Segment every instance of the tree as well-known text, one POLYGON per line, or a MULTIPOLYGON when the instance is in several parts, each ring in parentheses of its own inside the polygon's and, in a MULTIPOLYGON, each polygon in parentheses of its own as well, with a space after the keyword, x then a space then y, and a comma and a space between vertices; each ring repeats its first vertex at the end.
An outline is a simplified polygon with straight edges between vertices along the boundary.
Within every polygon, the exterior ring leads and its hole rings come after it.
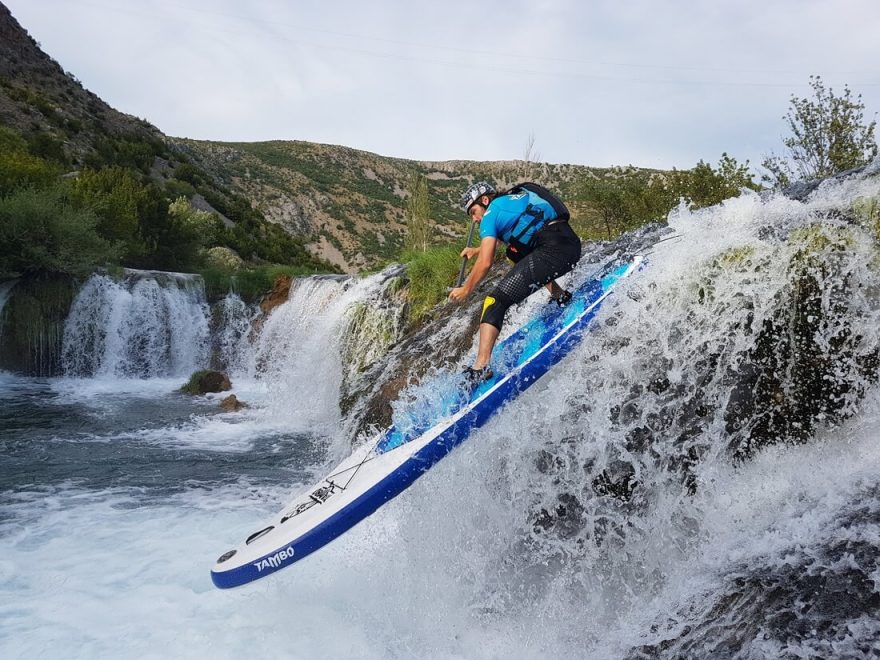
POLYGON ((536 140, 534 132, 530 132, 523 153, 523 174, 526 179, 534 180, 540 176, 541 166, 540 167, 541 158, 541 154, 536 150, 535 146, 536 140))
POLYGON ((665 199, 670 211, 682 198, 688 200, 690 208, 702 208, 720 203, 725 200, 739 195, 743 189, 759 190, 759 186, 755 184, 749 171, 749 161, 741 164, 733 157, 723 153, 716 168, 701 160, 691 170, 673 170, 671 174, 664 177, 658 177, 649 185, 654 194, 665 199))
POLYGON ((867 163, 877 155, 878 148, 875 139, 876 120, 864 124, 864 105, 859 94, 854 97, 848 86, 844 86, 844 93, 839 96, 830 88, 826 88, 820 76, 810 76, 810 84, 814 94, 814 98, 801 98, 791 95, 789 112, 784 116, 792 135, 782 140, 787 152, 784 156, 769 155, 761 164, 769 172, 761 178, 775 187, 785 187, 795 180, 807 180, 823 178, 867 163))
POLYGON ((40 189, 30 188, 22 189, 0 199, 0 273, 4 276, 16 276, 26 273, 58 273, 82 277, 88 275, 96 266, 116 265, 122 246, 102 238, 95 229, 99 219, 91 210, 81 208, 70 202, 66 184, 59 183, 52 187, 40 189))
POLYGON ((129 253, 136 254, 141 250, 137 234, 139 225, 138 206, 143 193, 143 187, 130 169, 114 166, 99 170, 85 169, 73 180, 72 193, 73 200, 94 212, 98 219, 97 232, 108 240, 124 242, 129 253))
POLYGON ((606 178, 589 178, 580 188, 580 200, 586 202, 597 211, 606 236, 609 240, 622 233, 652 221, 662 219, 672 207, 671 196, 648 182, 647 178, 640 174, 629 174, 614 179, 606 178))
POLYGON ((535 145, 536 139, 533 131, 529 133, 529 134, 523 154, 523 159, 525 163, 540 162, 541 158, 540 154, 535 149, 535 145))
POLYGON ((17 190, 28 186, 45 187, 51 184, 62 172, 61 168, 56 164, 34 155, 29 152, 27 142, 13 130, 0 126, 0 197, 4 196, 17 190))
POLYGON ((589 204, 597 213, 605 235, 609 240, 621 233, 651 222, 663 220, 674 207, 684 198, 691 208, 700 208, 713 205, 740 194, 743 188, 758 190, 749 172, 748 163, 739 164, 736 159, 724 153, 719 161, 717 169, 701 160, 694 168, 686 170, 674 170, 668 173, 631 172, 612 177, 588 179, 580 188, 579 199, 589 204))
POLYGON ((429 235, 429 225, 428 220, 430 212, 430 205, 427 179, 423 174, 413 173, 410 184, 410 195, 407 205, 407 226, 406 247, 411 250, 423 252, 427 250, 429 235))

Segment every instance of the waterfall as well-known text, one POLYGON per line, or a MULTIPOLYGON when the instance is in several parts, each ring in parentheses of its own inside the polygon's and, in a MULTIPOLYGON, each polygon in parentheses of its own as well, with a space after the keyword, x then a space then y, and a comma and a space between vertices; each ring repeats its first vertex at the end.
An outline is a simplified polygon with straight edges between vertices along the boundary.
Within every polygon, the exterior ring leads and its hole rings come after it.
POLYGON ((297 280, 292 285, 289 299, 265 317, 256 320, 257 329, 243 358, 237 358, 238 371, 232 377, 253 379, 269 390, 269 406, 278 414, 311 428, 337 428, 340 420, 339 393, 343 372, 339 343, 347 324, 350 306, 375 288, 374 278, 356 281, 348 278, 318 276, 297 280))
POLYGON ((64 374, 71 376, 89 376, 143 378, 189 375, 193 370, 207 366, 209 335, 208 312, 201 278, 186 274, 131 270, 125 269, 122 282, 105 275, 93 275, 76 296, 64 329, 62 359, 64 374))
POLYGON ((215 307, 214 312, 215 318, 213 344, 221 366, 226 370, 233 373, 241 373, 247 369, 247 362, 250 351, 250 337, 253 323, 259 316, 259 311, 251 308, 243 301, 237 293, 229 292, 215 307))
MULTIPOLYGON (((208 568, 223 544, 279 511, 345 444, 325 443, 321 431, 341 428, 351 417, 338 411, 340 383, 357 370, 355 398, 371 411, 430 391, 437 378, 466 362, 480 305, 439 307, 432 322, 399 338, 394 315, 377 318, 387 286, 379 275, 364 279, 310 278, 294 282, 289 299, 270 313, 258 311, 231 295, 214 308, 212 347, 231 366, 234 386, 252 387, 249 412, 219 415, 211 402, 164 393, 147 399, 121 397, 114 382, 97 415, 84 416, 80 382, 32 379, 4 392, 4 533, 0 538, 6 609, 0 623, 0 656, 33 656, 58 647, 94 657, 119 657, 121 628, 128 654, 178 656, 191 652, 193 639, 210 639, 233 655, 274 656, 296 648, 303 657, 873 658, 880 643, 880 487, 880 224, 880 177, 827 182, 801 200, 751 193, 702 211, 676 210, 666 226, 636 231, 612 243, 591 243, 566 285, 578 285, 601 263, 637 252, 647 263, 608 298, 578 348, 398 497, 316 554, 254 587, 218 594, 209 588, 208 568), (237 612, 236 626, 227 625, 230 606, 237 612)), ((156 350, 171 361, 170 334, 185 315, 143 312, 167 290, 184 310, 208 323, 197 281, 153 274, 122 280, 94 277, 81 292, 68 322, 67 361, 84 373, 131 369, 150 361, 125 355, 156 350), (154 342, 123 340, 137 314, 139 326, 161 328, 154 342)), ((507 333, 548 304, 540 291, 508 316, 507 333)), ((190 350, 208 350, 206 330, 190 350)))
POLYGON ((0 283, 0 343, 2 343, 2 335, 5 321, 3 313, 11 292, 18 280, 8 280, 0 283))
MULTIPOLYGON (((396 554, 376 583, 421 566, 443 565, 422 587, 436 594, 450 575, 461 575, 474 612, 489 612, 488 620, 515 621, 540 640, 540 655, 558 656, 573 648, 594 649, 586 657, 663 657, 667 639, 674 639, 682 657, 714 657, 753 639, 775 639, 765 647, 784 648, 786 638, 813 645, 809 626, 801 630, 780 620, 827 589, 838 601, 855 591, 853 615, 821 604, 810 617, 835 623, 825 632, 816 624, 811 635, 831 643, 848 635, 869 639, 873 632, 859 632, 858 616, 871 616, 877 549, 875 466, 876 451, 861 453, 875 430, 880 366, 880 281, 877 227, 857 212, 858 200, 879 198, 880 178, 827 183, 806 201, 750 194, 698 212, 681 208, 669 217, 677 238, 648 249, 648 265, 617 295, 609 300, 584 342, 562 363, 440 465, 391 523, 400 536, 420 538, 408 565, 396 554), (858 534, 875 535, 872 552, 839 544, 851 519, 858 534), (857 511, 855 504, 865 491, 870 511, 857 511), (781 603, 770 589, 778 583, 785 596, 781 603), (826 520, 847 519, 840 527, 824 527, 826 520), (866 398, 874 412, 860 420, 866 398), (638 629, 648 648, 640 655, 638 629), (828 451, 811 446, 830 442, 828 451), (834 462, 854 451, 852 460, 834 462)), ((584 272, 602 247, 592 246, 575 276, 584 272)))

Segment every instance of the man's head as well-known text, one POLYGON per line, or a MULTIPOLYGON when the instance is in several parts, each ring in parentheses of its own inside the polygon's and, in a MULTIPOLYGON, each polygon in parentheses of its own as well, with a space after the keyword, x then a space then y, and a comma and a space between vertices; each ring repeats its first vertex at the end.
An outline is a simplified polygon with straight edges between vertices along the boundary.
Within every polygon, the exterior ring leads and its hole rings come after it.
POLYGON ((490 202, 496 195, 496 190, 492 185, 484 181, 480 181, 475 183, 468 188, 462 196, 461 201, 461 205, 464 211, 475 221, 479 221, 484 213, 486 208, 490 202))

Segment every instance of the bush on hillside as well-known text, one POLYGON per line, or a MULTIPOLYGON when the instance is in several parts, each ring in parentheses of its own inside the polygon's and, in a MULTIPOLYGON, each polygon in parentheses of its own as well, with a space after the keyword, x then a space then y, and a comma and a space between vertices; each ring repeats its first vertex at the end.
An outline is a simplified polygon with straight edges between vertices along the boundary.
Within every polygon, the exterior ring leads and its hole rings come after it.
POLYGON ((326 268, 320 270, 303 266, 286 266, 273 264, 263 266, 231 270, 214 266, 200 269, 199 272, 204 280, 206 295, 209 300, 217 300, 232 292, 237 293, 244 301, 249 303, 256 302, 262 296, 272 289, 277 279, 284 276, 291 278, 302 277, 315 274, 317 272, 326 272, 326 268))
POLYGON ((0 127, 0 197, 4 196, 23 187, 48 185, 61 174, 61 167, 55 163, 51 163, 44 159, 29 153, 27 142, 11 129, 0 127))
POLYGON ((71 203, 66 185, 59 184, 51 188, 38 190, 31 188, 20 190, 0 199, 0 272, 9 277, 38 272, 56 273, 82 277, 87 275, 98 266, 113 265, 118 263, 122 245, 102 238, 96 230, 98 219, 94 213, 71 203))
POLYGON ((98 218, 97 230, 105 239, 125 242, 129 251, 141 252, 140 247, 133 244, 139 243, 138 232, 138 209, 144 188, 134 175, 132 171, 118 166, 114 166, 98 170, 84 169, 74 181, 72 187, 72 198, 83 207, 92 210, 98 218))

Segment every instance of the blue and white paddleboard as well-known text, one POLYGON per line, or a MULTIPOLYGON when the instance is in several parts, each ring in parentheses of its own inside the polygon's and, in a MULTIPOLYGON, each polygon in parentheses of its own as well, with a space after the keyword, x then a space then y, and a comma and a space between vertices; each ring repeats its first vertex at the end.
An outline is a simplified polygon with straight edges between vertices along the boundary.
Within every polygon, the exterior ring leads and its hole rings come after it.
POLYGON ((223 554, 212 569, 212 580, 218 588, 231 588, 262 578, 305 557, 342 534, 400 493, 484 423, 507 402, 516 398, 576 346, 603 302, 617 283, 640 267, 644 259, 637 255, 628 262, 609 266, 600 274, 586 282, 574 292, 571 304, 560 310, 549 308, 497 345, 493 359, 497 374, 477 388, 467 397, 457 391, 455 399, 438 406, 435 418, 411 425, 405 431, 392 427, 358 449, 322 481, 295 499, 277 516, 251 535, 238 547, 223 554))

